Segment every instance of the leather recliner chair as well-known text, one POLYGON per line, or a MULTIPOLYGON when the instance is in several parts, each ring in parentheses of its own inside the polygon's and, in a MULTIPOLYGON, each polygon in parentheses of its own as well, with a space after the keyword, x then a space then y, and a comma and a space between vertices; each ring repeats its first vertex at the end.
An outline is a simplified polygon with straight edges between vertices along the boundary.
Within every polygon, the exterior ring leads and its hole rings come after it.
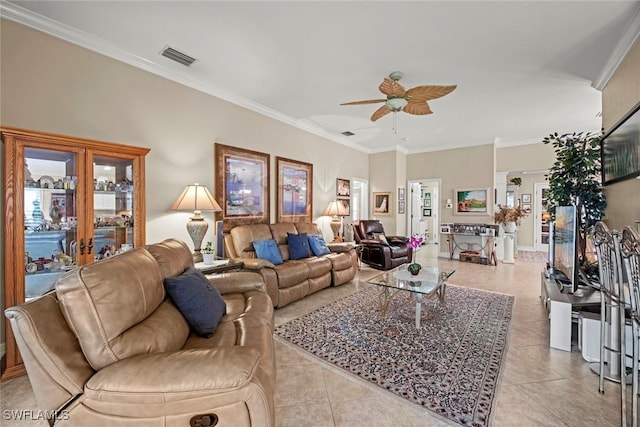
POLYGON ((353 225, 355 242, 361 246, 360 254, 362 262, 377 269, 384 270, 388 270, 403 264, 411 262, 413 250, 408 245, 409 238, 400 236, 387 236, 381 223, 377 220, 362 220, 353 225))

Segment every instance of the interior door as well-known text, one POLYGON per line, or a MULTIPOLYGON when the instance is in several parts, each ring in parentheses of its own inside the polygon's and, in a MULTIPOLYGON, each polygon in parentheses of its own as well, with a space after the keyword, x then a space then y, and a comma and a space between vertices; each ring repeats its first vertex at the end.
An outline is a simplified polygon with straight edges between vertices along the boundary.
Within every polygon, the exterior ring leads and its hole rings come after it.
POLYGON ((549 252, 549 227, 550 215, 548 211, 548 201, 549 183, 535 183, 534 189, 535 193, 535 208, 534 212, 535 216, 535 251, 549 252))

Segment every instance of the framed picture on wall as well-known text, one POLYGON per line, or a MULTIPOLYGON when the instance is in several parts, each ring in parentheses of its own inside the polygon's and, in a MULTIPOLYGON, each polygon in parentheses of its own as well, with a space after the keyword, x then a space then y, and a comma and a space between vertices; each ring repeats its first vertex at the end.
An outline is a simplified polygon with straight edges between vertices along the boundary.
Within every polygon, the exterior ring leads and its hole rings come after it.
POLYGON ((392 192, 373 192, 373 216, 391 216, 391 204, 392 192))
POLYGON ((276 222, 300 222, 311 223, 312 215, 313 164, 280 157, 276 157, 277 181, 276 206, 276 222))
POLYGON ((401 214, 405 214, 406 208, 405 202, 403 199, 402 201, 398 201, 398 213, 401 214))
POLYGON ((489 197, 489 188, 472 188, 468 189, 454 189, 454 213, 457 215, 488 215, 489 197))
POLYGON ((529 203, 523 203, 522 205, 522 209, 527 213, 531 213, 532 205, 529 203))
POLYGON ((424 207, 431 207, 431 193, 425 193, 424 196, 424 207))
POLYGON ((524 204, 531 203, 531 194, 522 194, 522 203, 524 204))
POLYGON ((214 143, 214 158, 216 173, 215 199, 222 206, 222 211, 217 216, 223 220, 223 228, 226 232, 237 225, 270 222, 269 214, 270 210, 269 201, 270 154, 214 143))
POLYGON ((350 198, 338 198, 337 201, 341 203, 343 203, 342 204, 346 211, 346 215, 344 216, 349 216, 351 215, 350 202, 350 198))
POLYGON ((428 217, 430 217, 432 214, 432 210, 429 208, 424 208, 423 211, 423 216, 428 217))
POLYGON ((350 197, 350 180, 345 179, 337 178, 336 187, 336 196, 339 198, 346 197, 350 197))

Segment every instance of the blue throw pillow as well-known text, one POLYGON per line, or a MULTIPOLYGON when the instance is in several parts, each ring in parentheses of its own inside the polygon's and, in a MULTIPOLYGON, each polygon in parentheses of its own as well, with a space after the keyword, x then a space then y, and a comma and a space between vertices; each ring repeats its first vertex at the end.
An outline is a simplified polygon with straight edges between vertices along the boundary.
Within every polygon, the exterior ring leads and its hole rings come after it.
POLYGON ((208 337, 212 336, 219 322, 226 312, 226 304, 219 292, 201 272, 190 266, 184 273, 179 276, 171 278, 164 279, 165 289, 179 310, 197 334, 204 337, 208 337))
POLYGON ((325 242, 324 238, 320 235, 308 235, 308 239, 311 250, 315 256, 319 256, 331 253, 325 242))
POLYGON ((265 259, 276 265, 282 264, 283 262, 282 258, 277 246, 276 242, 272 238, 267 240, 259 240, 252 242, 258 258, 265 259))
POLYGON ((290 259, 294 260, 307 258, 311 255, 308 238, 306 233, 302 233, 298 234, 287 233, 288 236, 287 239, 289 250, 289 255, 290 259))

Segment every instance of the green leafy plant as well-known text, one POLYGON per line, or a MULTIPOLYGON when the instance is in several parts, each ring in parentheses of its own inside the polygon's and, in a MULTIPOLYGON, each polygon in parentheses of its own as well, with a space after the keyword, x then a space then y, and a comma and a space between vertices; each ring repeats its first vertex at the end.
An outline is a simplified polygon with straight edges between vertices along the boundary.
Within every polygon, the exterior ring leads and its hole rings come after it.
POLYGON ((600 155, 601 133, 584 133, 580 132, 560 135, 553 133, 543 139, 543 144, 552 144, 557 158, 546 177, 549 182, 548 210, 554 216, 556 206, 575 205, 578 213, 579 221, 579 253, 581 262, 585 261, 585 256, 587 236, 591 231, 596 222, 602 219, 607 205, 601 183, 601 159, 600 155))
POLYGON ((520 187, 522 183, 522 178, 520 177, 514 177, 510 179, 510 181, 512 184, 517 186, 520 187))
POLYGON ((214 248, 212 247, 212 243, 211 241, 207 241, 205 247, 201 249, 201 252, 204 254, 214 254, 215 252, 214 248))

